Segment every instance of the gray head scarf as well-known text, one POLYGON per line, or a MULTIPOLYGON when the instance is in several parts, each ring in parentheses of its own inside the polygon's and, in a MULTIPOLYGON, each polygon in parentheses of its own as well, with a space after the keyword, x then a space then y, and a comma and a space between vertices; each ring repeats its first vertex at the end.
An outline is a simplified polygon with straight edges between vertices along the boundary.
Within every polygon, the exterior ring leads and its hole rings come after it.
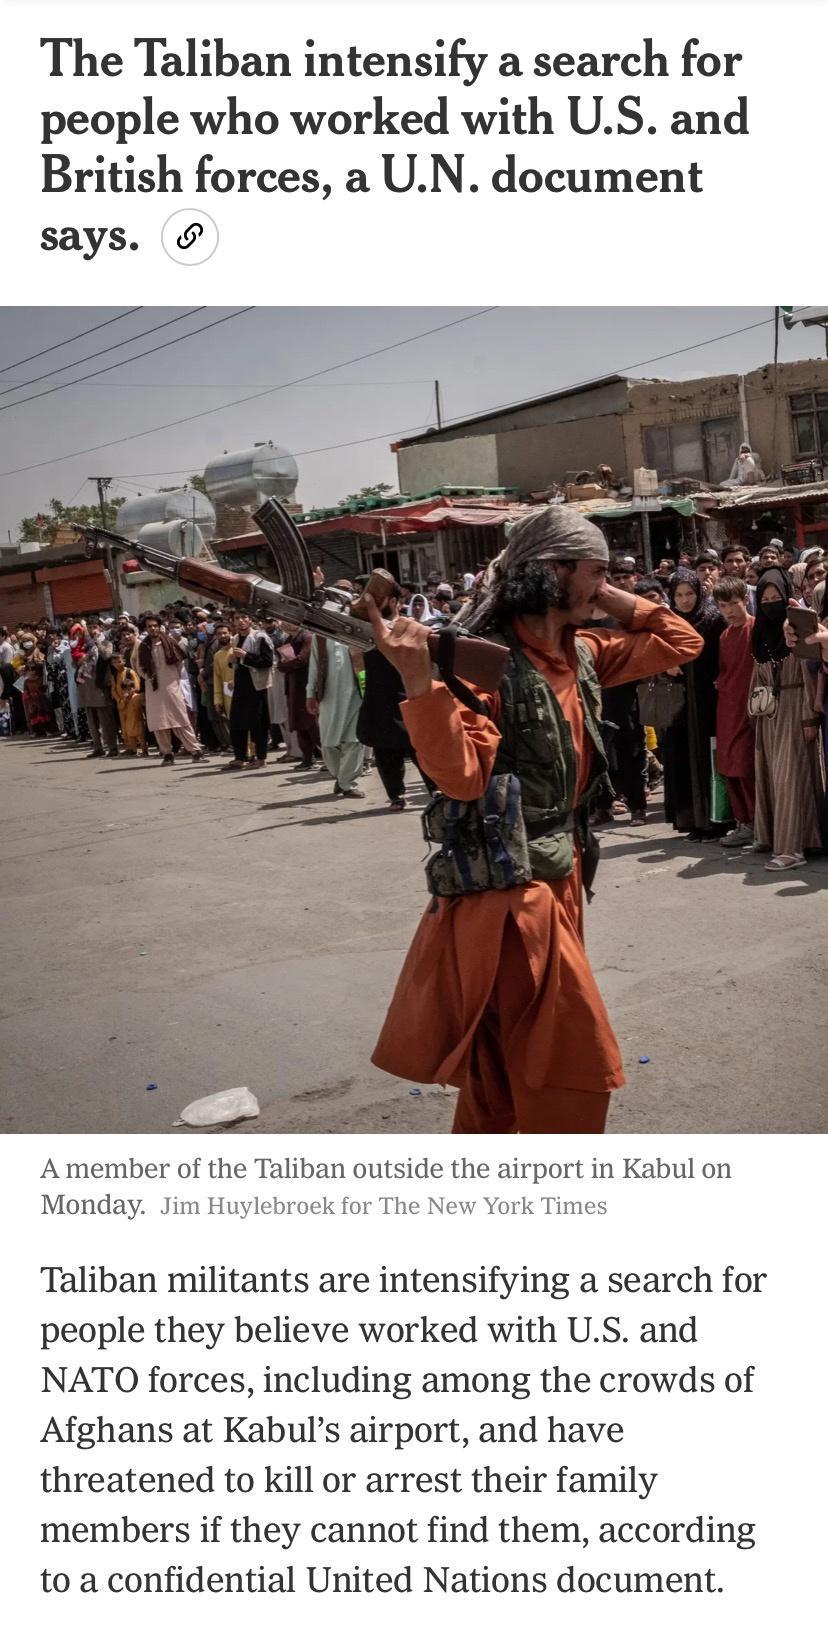
POLYGON ((550 504, 517 521, 509 531, 506 546, 488 567, 474 600, 456 617, 456 621, 471 631, 481 629, 489 620, 497 587, 507 572, 513 567, 534 560, 550 560, 576 563, 584 559, 609 564, 609 548, 601 530, 582 514, 565 504, 550 504))

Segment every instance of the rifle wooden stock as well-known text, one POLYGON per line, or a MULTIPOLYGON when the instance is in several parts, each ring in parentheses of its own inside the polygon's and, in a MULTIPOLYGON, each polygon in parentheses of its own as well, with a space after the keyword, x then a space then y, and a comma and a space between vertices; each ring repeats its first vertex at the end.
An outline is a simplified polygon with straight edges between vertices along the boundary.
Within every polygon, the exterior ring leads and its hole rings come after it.
MULTIPOLYGON (((480 638, 460 635, 456 638, 454 669, 457 677, 486 692, 494 692, 498 687, 509 660, 508 648, 480 638)), ((369 616, 366 599, 369 594, 380 610, 394 592, 399 592, 394 577, 383 568, 375 568, 363 591, 349 609, 350 617, 368 622, 369 616)), ((428 639, 429 650, 436 662, 438 652, 438 635, 432 632, 428 639)))
MULTIPOLYGON (((457 637, 455 647, 454 672, 458 678, 487 693, 494 693, 498 688, 510 657, 508 647, 480 638, 462 635, 457 637)), ((438 633, 430 633, 427 646, 436 661, 438 645, 438 633)))
POLYGON ((226 601, 244 609, 252 606, 255 599, 255 583, 247 576, 196 558, 182 558, 176 561, 176 578, 180 584, 188 586, 195 590, 215 593, 226 601))
MULTIPOLYGON (((365 609, 359 602, 343 615, 309 601, 310 594, 295 595, 257 576, 235 572, 203 559, 164 554, 127 539, 93 527, 75 526, 93 553, 105 542, 117 553, 130 553, 150 568, 193 590, 256 614, 268 610, 278 618, 299 621, 313 633, 362 648, 370 647, 372 639, 365 609)), ((457 676, 487 693, 496 691, 509 659, 509 649, 484 639, 462 635, 457 637, 454 668, 457 676)), ((274 533, 290 532, 294 522, 280 508, 275 520, 268 504, 262 514, 274 533)), ((304 586, 305 576, 304 557, 300 554, 292 573, 293 579, 304 586)), ((438 639, 435 632, 428 639, 429 649, 436 660, 438 639)), ((384 572, 375 573, 386 578, 381 602, 387 594, 387 583, 394 580, 384 572)))

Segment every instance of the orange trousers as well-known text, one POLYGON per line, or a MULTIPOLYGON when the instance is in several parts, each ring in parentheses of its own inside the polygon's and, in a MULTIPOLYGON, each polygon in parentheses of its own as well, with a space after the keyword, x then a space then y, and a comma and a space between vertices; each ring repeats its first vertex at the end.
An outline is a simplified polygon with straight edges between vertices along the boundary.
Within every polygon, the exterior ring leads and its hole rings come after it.
POLYGON ((452 1133, 576 1133, 601 1134, 604 1130, 610 1099, 610 1091, 543 1088, 531 1089, 520 1075, 509 1078, 508 1036, 531 1001, 533 992, 532 977, 516 925, 512 919, 506 921, 501 963, 508 974, 497 977, 483 1017, 475 1032, 468 1076, 461 1085, 452 1128, 452 1133))

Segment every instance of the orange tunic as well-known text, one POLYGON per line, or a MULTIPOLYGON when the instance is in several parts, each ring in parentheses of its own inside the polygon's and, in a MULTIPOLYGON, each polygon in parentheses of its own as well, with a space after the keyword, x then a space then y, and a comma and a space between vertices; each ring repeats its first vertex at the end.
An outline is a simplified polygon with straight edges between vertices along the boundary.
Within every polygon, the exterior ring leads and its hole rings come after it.
MULTIPOLYGON (((438 901, 436 909, 429 906, 411 944, 372 1061, 390 1073, 416 1082, 480 1088, 500 1061, 514 1103, 523 1102, 517 1126, 542 1132, 548 1092, 577 1091, 608 1093, 624 1083, 620 1053, 584 948, 580 867, 577 860, 572 875, 562 880, 438 901)), ((464 708, 441 683, 435 683, 429 693, 403 704, 404 720, 421 768, 452 798, 471 801, 484 794, 500 738, 496 723, 498 696, 488 696, 492 720, 464 708)), ((639 680, 697 657, 703 641, 687 622, 662 606, 639 599, 630 630, 582 629, 577 633, 589 643, 602 687, 639 680)), ((569 724, 579 765, 578 790, 583 790, 589 775, 589 741, 585 744, 573 631, 566 634, 563 654, 556 656, 517 622, 516 630, 524 651, 551 686, 569 724)))

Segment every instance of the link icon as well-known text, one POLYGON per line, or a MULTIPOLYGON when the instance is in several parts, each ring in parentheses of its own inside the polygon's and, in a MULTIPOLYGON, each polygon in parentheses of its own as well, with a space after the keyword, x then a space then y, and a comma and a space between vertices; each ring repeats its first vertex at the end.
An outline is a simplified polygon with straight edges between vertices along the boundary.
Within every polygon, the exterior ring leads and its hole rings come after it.
POLYGON ((212 256, 218 246, 219 234, 215 223, 209 215, 196 209, 180 209, 169 216, 162 229, 161 238, 163 249, 171 259, 183 265, 201 265, 212 256))

